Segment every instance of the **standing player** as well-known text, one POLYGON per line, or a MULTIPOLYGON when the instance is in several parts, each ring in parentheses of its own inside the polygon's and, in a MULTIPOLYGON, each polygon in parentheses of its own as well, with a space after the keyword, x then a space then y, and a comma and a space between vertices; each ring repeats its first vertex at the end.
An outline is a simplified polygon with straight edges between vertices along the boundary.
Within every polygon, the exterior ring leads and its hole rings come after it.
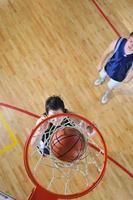
POLYGON ((133 77, 133 32, 129 35, 128 39, 124 38, 120 38, 112 42, 109 46, 105 51, 102 57, 97 69, 98 69, 100 77, 94 82, 95 86, 99 86, 100 85, 104 82, 106 77, 108 76, 110 80, 108 82, 108 87, 101 97, 101 102, 102 104, 106 104, 108 102, 110 93, 111 93, 113 89, 114 89, 118 86, 123 83, 128 83, 133 77))

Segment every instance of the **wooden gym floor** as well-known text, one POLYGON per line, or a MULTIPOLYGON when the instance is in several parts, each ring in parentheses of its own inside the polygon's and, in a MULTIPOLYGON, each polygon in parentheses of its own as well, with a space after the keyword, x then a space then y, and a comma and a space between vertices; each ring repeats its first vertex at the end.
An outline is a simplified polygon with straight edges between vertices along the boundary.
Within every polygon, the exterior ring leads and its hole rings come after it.
MULTIPOLYGON (((108 154, 121 164, 132 173, 133 169, 133 138, 132 134, 133 126, 133 108, 132 104, 133 100, 133 81, 125 85, 114 91, 110 102, 106 105, 101 105, 99 101, 100 95, 106 89, 106 84, 99 87, 94 87, 93 82, 98 76, 96 68, 102 53, 112 40, 117 38, 119 34, 126 37, 133 29, 132 23, 133 21, 133 4, 132 0, 105 0, 99 0, 95 1, 89 0, 22 0, 0 0, 0 102, 7 103, 19 107, 37 114, 42 114, 44 110, 43 105, 46 98, 51 95, 61 95, 68 109, 80 114, 95 122, 103 135, 108 147, 108 154), (106 19, 99 11, 95 3, 97 3, 107 17, 106 19), (108 23, 107 18, 110 20, 111 24, 108 23)), ((1 106, 0 111, 0 191, 7 192, 18 200, 26 200, 33 186, 27 176, 23 164, 23 149, 26 138, 36 121, 36 119, 25 114, 1 106)), ((95 190, 80 199, 85 200, 133 200, 133 181, 132 177, 109 160, 106 172, 102 181, 95 190)))

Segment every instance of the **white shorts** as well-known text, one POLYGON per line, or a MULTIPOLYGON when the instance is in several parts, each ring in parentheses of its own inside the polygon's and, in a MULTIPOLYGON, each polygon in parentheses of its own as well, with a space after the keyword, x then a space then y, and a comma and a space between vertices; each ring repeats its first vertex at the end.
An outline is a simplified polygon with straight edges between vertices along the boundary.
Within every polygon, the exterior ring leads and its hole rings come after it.
MULTIPOLYGON (((122 83, 117 81, 116 81, 110 78, 110 79, 107 84, 109 89, 113 89, 117 87, 122 83)), ((100 78, 105 79, 108 75, 105 70, 104 67, 100 72, 100 78)))

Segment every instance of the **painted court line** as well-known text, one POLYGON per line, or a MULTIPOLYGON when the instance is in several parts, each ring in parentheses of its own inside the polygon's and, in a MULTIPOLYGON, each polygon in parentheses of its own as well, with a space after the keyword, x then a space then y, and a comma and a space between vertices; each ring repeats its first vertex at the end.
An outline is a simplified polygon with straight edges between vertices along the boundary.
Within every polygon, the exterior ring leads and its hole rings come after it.
POLYGON ((93 3, 101 14, 108 23, 113 30, 117 35, 118 36, 120 37, 120 34, 110 20, 105 14, 98 4, 95 0, 92 0, 93 3))
POLYGON ((28 111, 14 106, 4 103, 0 102, 0 107, 4 107, 9 108, 13 110, 18 111, 25 114, 29 115, 36 118, 39 118, 40 116, 28 111))
POLYGON ((5 129, 6 129, 9 136, 12 142, 11 144, 7 145, 0 149, 0 154, 6 153, 5 152, 10 150, 18 144, 18 142, 16 138, 14 133, 9 125, 3 115, 1 111, 0 113, 0 120, 2 123, 5 129))

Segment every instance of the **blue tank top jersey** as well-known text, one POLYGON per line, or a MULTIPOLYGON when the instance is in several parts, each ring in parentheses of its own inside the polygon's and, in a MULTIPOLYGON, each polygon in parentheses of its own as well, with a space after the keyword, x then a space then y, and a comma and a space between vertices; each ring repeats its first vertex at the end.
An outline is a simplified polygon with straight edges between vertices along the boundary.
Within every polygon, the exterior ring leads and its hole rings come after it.
POLYGON ((127 41, 127 39, 125 38, 119 38, 115 47, 114 53, 110 60, 108 62, 105 67, 105 70, 110 78, 119 82, 122 82, 125 78, 129 70, 132 66, 133 62, 133 53, 128 55, 126 55, 124 51, 124 47, 127 41))

